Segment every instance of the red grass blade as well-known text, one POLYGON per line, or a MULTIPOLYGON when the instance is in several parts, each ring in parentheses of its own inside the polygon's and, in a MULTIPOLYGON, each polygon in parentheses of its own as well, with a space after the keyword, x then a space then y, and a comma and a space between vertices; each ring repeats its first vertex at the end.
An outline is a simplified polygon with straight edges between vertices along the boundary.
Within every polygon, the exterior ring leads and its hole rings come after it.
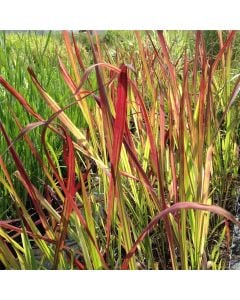
POLYGON ((37 119, 41 121, 45 120, 40 116, 40 115, 36 113, 33 109, 28 103, 25 98, 14 89, 1 75, 0 78, 0 84, 6 88, 20 103, 26 110, 28 112, 37 119))
POLYGON ((121 72, 119 76, 118 83, 117 95, 116 110, 116 117, 114 122, 113 135, 113 141, 111 161, 111 174, 109 190, 108 198, 107 219, 106 229, 107 239, 107 250, 109 245, 110 239, 110 235, 112 216, 114 201, 114 197, 116 190, 116 182, 117 182, 116 178, 118 175, 118 167, 120 158, 120 154, 123 140, 124 130, 126 121, 127 107, 127 91, 128 83, 127 72, 127 68, 124 64, 121 69, 121 72))
POLYGON ((98 53, 95 46, 90 36, 90 41, 91 43, 94 60, 96 72, 97 80, 99 88, 100 100, 100 105, 101 107, 104 126, 104 132, 106 140, 107 147, 110 158, 112 154, 113 134, 113 118, 111 113, 109 101, 104 85, 103 81, 103 77, 100 71, 98 64, 99 63, 98 58, 98 53))
POLYGON ((231 44, 236 33, 236 31, 231 31, 225 43, 218 54, 213 64, 212 69, 212 74, 213 74, 217 67, 219 62, 221 59, 224 53, 231 44))
POLYGON ((83 60, 82 60, 80 52, 76 42, 76 40, 74 36, 74 34, 72 31, 72 38, 73 42, 76 55, 78 62, 83 72, 85 71, 85 66, 84 68, 83 60))
POLYGON ((65 193, 65 200, 63 204, 63 210, 60 223, 60 235, 56 247, 53 266, 57 270, 59 255, 60 251, 64 248, 64 240, 66 236, 67 232, 69 219, 73 208, 72 203, 74 203, 76 190, 75 185, 75 160, 74 149, 72 141, 69 135, 62 126, 62 130, 64 131, 65 139, 63 149, 63 155, 67 169, 67 184, 64 191, 65 193))
POLYGON ((124 129, 126 121, 127 107, 127 93, 128 83, 127 72, 127 68, 124 64, 121 69, 121 72, 119 76, 118 85, 117 95, 116 112, 116 117, 114 123, 113 149, 112 152, 111 163, 115 171, 115 176, 118 166, 120 157, 121 145, 122 147, 124 129))
POLYGON ((68 85, 71 89, 72 91, 76 91, 76 85, 73 80, 66 68, 62 61, 60 57, 58 57, 59 67, 60 67, 60 71, 62 74, 64 79, 68 85))

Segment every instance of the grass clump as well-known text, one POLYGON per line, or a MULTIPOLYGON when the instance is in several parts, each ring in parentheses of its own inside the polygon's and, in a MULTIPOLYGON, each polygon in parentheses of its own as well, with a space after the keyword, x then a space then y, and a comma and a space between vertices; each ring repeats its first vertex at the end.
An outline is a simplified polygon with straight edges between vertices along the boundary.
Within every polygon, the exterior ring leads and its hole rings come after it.
POLYGON ((224 268, 225 259, 221 253, 222 244, 229 246, 229 221, 240 224, 231 214, 233 193, 238 181, 239 168, 238 161, 238 101, 239 79, 233 72, 232 66, 236 33, 232 31, 226 34, 218 33, 220 44, 214 58, 208 53, 203 32, 109 32, 100 38, 96 32, 74 33, 64 31, 61 36, 55 33, 38 37, 31 33, 19 40, 3 33, 1 41, 5 50, 0 56, 4 64, 0 79, 2 98, 6 105, 1 113, 1 135, 2 147, 0 180, 4 197, 11 200, 11 212, 6 213, 2 203, 2 219, 0 229, 0 260, 6 269, 206 269, 210 266, 214 269, 224 268), (9 45, 19 42, 19 50, 24 44, 24 51, 13 52, 9 45), (14 76, 11 71, 12 65, 19 70, 14 76), (28 59, 27 67, 23 69, 24 59, 28 59), (11 220, 14 213, 17 221, 11 220))

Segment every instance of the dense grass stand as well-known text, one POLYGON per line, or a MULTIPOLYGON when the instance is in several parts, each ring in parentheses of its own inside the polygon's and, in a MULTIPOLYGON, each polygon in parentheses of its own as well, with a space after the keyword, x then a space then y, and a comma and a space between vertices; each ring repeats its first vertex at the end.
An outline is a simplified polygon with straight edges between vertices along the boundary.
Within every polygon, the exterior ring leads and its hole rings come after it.
MULTIPOLYGON (((240 221, 235 219, 235 187, 239 186, 240 70, 239 58, 240 33, 233 31, 216 31, 212 33, 197 31, 131 31, 106 33, 103 37, 96 32, 50 32, 41 35, 33 32, 23 33, 12 33, 0 32, 0 256, 1 268, 16 270, 43 270, 48 269, 71 270, 117 270, 131 269, 216 270, 229 269, 230 229, 231 222, 240 226, 240 221)), ((231 269, 240 253, 237 243, 240 239, 240 231, 235 227, 231 269)))

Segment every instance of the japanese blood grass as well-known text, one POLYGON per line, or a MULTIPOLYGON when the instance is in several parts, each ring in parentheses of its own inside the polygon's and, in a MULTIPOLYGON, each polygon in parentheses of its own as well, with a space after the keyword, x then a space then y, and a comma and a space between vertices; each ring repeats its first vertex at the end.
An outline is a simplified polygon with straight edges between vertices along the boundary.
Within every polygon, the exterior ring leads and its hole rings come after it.
MULTIPOLYGON (((22 96, 1 76, 0 82, 16 99, 31 118, 36 120, 24 128, 16 114, 15 119, 21 132, 12 143, 2 123, 1 129, 16 167, 16 177, 27 192, 40 219, 34 223, 16 189, 2 157, 1 161, 2 173, 0 180, 15 204, 22 223, 21 228, 11 225, 11 229, 21 234, 21 241, 16 242, 9 234, 9 221, 1 221, 1 248, 0 259, 6 268, 111 269, 202 269, 207 268, 207 260, 213 260, 214 269, 222 265, 219 249, 227 227, 219 235, 219 241, 211 253, 208 238, 214 228, 210 227, 210 212, 235 222, 231 214, 222 208, 223 204, 220 200, 218 206, 212 205, 213 185, 216 181, 215 172, 218 168, 220 155, 230 169, 232 161, 219 145, 222 127, 229 117, 231 125, 234 118, 231 108, 238 94, 238 81, 233 88, 229 82, 228 91, 224 95, 224 101, 217 101, 222 91, 222 71, 230 80, 231 51, 235 32, 229 32, 226 40, 221 39, 219 52, 214 61, 210 61, 206 54, 204 38, 202 32, 196 32, 195 51, 181 50, 176 62, 177 52, 174 48, 174 62, 165 37, 168 33, 135 32, 135 47, 119 48, 112 56, 110 50, 100 42, 97 35, 88 35, 94 65, 87 67, 82 56, 81 46, 73 34, 63 31, 63 40, 70 60, 65 62, 59 57, 60 74, 75 102, 69 98, 70 104, 64 108, 49 91, 35 68, 28 68, 32 81, 48 108, 54 113, 48 120, 22 96), (29 178, 27 169, 21 162, 15 148, 22 138, 32 157, 42 170, 47 192, 43 193, 29 178), (73 107, 82 114, 87 125, 87 131, 79 127, 68 112, 73 107), (39 152, 31 139, 36 129, 40 132, 43 151, 39 152), (59 151, 48 136, 56 136, 63 157, 61 166, 56 158, 55 152, 59 151), (42 255, 40 259, 35 257, 32 245, 39 248, 42 255), (41 222, 45 234, 40 233, 35 223, 41 222), (59 201, 56 209, 52 203, 53 194, 59 201), (223 113, 221 120, 217 119, 215 111, 223 113), (73 247, 66 245, 69 239, 75 243, 73 247), (97 167, 96 171, 91 170, 93 162, 97 167), (91 81, 94 70, 96 81, 91 81), (87 100, 90 96, 95 104, 87 100)), ((225 151, 230 149, 235 156, 232 144, 236 143, 236 132, 234 127, 229 125, 226 129, 225 151), (226 138, 230 128, 233 132, 226 138)))

